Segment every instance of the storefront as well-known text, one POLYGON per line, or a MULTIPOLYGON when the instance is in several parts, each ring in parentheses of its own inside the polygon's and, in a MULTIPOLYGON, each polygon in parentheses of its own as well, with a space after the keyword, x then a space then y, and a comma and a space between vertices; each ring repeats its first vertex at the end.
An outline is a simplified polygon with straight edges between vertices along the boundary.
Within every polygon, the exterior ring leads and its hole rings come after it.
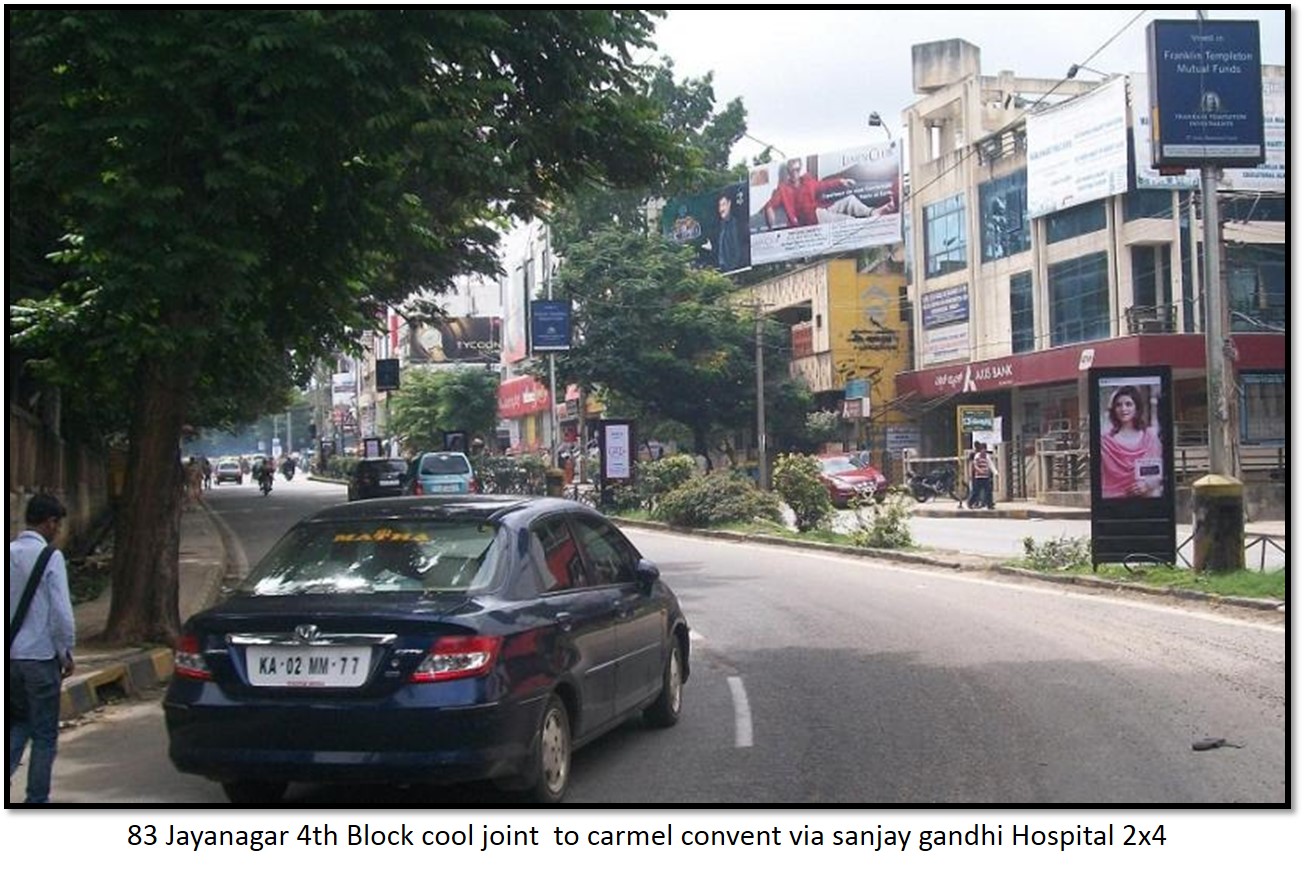
POLYGON ((515 453, 533 452, 547 447, 547 431, 551 400, 548 389, 530 376, 522 376, 505 380, 498 387, 498 415, 508 432, 509 450, 515 453))
MULTIPOLYGON (((1002 463, 1006 478, 1004 490, 1013 497, 1035 497, 1039 490, 1078 491, 1086 486, 1087 467, 1078 459, 1084 450, 1086 373, 1091 367, 1165 365, 1172 366, 1177 446, 1207 444, 1207 410, 1204 336, 1200 333, 1147 336, 1129 336, 970 363, 949 364, 898 374, 898 395, 912 394, 924 410, 920 417, 923 456, 955 456, 957 440, 956 406, 990 404, 1001 421, 1002 463)), ((1286 337, 1282 334, 1241 334, 1232 336, 1239 393, 1242 446, 1284 444, 1286 337)))

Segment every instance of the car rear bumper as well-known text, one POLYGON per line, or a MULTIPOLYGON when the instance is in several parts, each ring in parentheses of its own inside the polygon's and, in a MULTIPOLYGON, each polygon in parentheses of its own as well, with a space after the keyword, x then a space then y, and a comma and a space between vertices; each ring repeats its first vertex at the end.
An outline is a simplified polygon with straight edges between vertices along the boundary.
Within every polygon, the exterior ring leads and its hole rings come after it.
POLYGON ((248 779, 313 782, 450 782, 507 776, 520 770, 527 759, 544 700, 540 697, 528 700, 459 707, 398 706, 386 699, 344 704, 329 702, 291 705, 249 702, 202 705, 167 700, 164 705, 171 761, 179 771, 225 781, 248 779))

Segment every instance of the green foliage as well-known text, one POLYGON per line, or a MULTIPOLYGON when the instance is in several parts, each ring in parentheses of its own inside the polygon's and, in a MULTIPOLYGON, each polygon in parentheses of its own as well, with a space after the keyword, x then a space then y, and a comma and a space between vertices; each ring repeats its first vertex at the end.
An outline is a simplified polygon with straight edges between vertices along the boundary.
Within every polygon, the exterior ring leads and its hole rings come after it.
MULTIPOLYGON (((608 394, 630 398, 656 418, 677 421, 692 430, 695 452, 706 452, 712 431, 748 426, 755 419, 755 328, 750 312, 730 306, 733 284, 713 272, 693 269, 691 253, 659 237, 607 228, 572 246, 554 287, 556 296, 573 301, 575 330, 584 342, 557 358, 558 381, 577 383, 590 390, 600 383, 608 394)), ((787 369, 781 355, 766 355, 767 369, 777 377, 787 369)), ((779 325, 767 323, 766 342, 780 345, 779 325)))
POLYGON ((806 433, 811 440, 817 443, 833 441, 838 434, 841 423, 841 417, 834 411, 813 411, 806 416, 806 433))
POLYGON ((512 494, 543 494, 547 491, 545 474, 549 466, 546 460, 533 454, 515 455, 489 455, 483 454, 470 457, 474 473, 484 492, 512 494))
POLYGON ((497 423, 497 389, 499 382, 497 374, 484 369, 461 367, 449 370, 416 367, 405 370, 401 390, 393 393, 390 402, 389 434, 400 438, 407 449, 416 452, 442 450, 444 432, 463 431, 471 438, 492 433, 497 423))
POLYGON ((827 526, 834 514, 834 507, 824 486, 819 479, 820 466, 814 456, 787 454, 777 457, 773 472, 773 488, 794 512, 798 530, 803 532, 827 526))
POLYGON ((330 457, 327 464, 326 473, 328 477, 337 479, 346 480, 350 478, 359 460, 357 456, 336 454, 330 457))
POLYGON ((779 522, 783 518, 778 498, 773 494, 759 490, 751 480, 722 471, 703 476, 695 476, 661 498, 652 514, 653 518, 676 526, 700 528, 712 527, 759 518, 779 522))
POLYGON ((1031 536, 1023 538, 1023 546, 1026 564, 1032 568, 1041 571, 1063 571, 1071 567, 1089 566, 1091 561, 1090 539, 1086 537, 1071 537, 1062 535, 1056 538, 1038 542, 1031 536))
POLYGON ((881 502, 871 499, 852 501, 855 512, 855 526, 850 534, 852 542, 859 547, 898 549, 913 547, 914 543, 909 524, 914 501, 904 489, 892 488, 881 502))
POLYGON ((698 472, 696 463, 692 456, 685 454, 678 454, 651 461, 637 463, 635 479, 637 483, 636 492, 637 506, 653 510, 661 497, 679 487, 695 476, 698 472))

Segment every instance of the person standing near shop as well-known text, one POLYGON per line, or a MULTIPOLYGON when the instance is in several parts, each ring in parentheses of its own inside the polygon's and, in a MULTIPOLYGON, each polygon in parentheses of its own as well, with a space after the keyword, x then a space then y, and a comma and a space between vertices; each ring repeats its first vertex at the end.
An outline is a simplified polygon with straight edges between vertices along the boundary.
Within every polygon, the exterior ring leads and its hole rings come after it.
POLYGON ((30 742, 31 754, 28 763, 26 798, 27 804, 49 803, 51 775, 57 744, 62 680, 72 674, 75 630, 65 558, 53 544, 67 511, 57 498, 47 494, 36 494, 28 502, 25 515, 27 528, 9 544, 9 607, 7 627, 8 656, 7 713, 9 740, 8 779, 12 779, 30 742))
POLYGON ((980 442, 975 444, 975 449, 970 464, 971 487, 969 508, 980 508, 995 509, 994 502, 993 479, 994 469, 991 457, 988 453, 985 443, 980 442))

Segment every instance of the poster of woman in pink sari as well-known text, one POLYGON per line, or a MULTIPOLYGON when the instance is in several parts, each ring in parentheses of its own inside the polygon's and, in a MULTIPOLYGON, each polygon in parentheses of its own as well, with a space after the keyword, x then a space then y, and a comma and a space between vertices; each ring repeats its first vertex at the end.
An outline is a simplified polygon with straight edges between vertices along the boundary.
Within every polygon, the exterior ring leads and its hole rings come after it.
POLYGON ((1163 445, 1159 428, 1160 378, 1141 377, 1128 379, 1100 379, 1100 416, 1101 495, 1103 499, 1154 498, 1163 496, 1164 477, 1163 460, 1163 445))

